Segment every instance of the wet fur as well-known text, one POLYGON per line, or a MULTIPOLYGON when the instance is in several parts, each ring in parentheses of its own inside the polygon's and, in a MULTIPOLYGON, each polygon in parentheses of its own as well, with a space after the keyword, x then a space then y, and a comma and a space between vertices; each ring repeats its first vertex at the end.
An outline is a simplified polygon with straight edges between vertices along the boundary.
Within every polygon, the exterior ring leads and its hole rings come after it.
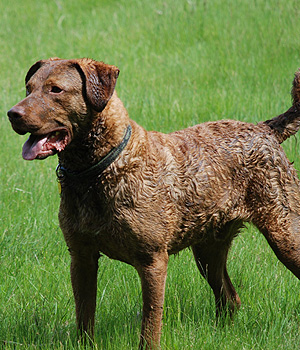
POLYGON ((207 280, 215 295, 217 317, 226 309, 231 313, 240 306, 240 300, 229 278, 226 267, 227 254, 233 239, 246 222, 252 222, 265 236, 280 261, 300 279, 300 184, 295 170, 287 158, 280 143, 300 129, 299 95, 299 73, 296 73, 292 91, 293 105, 288 111, 273 119, 256 125, 232 120, 205 123, 168 134, 147 131, 130 119, 125 108, 114 90, 119 71, 116 67, 87 59, 75 60, 52 59, 38 62, 28 71, 26 82, 30 92, 26 98, 10 110, 9 115, 13 128, 19 133, 36 133, 63 125, 68 131, 69 143, 58 155, 60 164, 71 171, 79 172, 96 163, 121 141, 128 123, 132 128, 132 135, 127 146, 116 160, 101 175, 80 180, 65 178, 61 180, 62 189, 59 216, 60 225, 71 254, 71 277, 76 305, 77 324, 79 329, 93 335, 96 300, 98 260, 100 252, 134 266, 141 279, 143 298, 143 315, 140 348, 155 349, 159 347, 165 283, 169 256, 187 247, 192 248, 199 271, 207 280), (63 82, 65 90, 60 96, 53 96, 42 87, 63 82))

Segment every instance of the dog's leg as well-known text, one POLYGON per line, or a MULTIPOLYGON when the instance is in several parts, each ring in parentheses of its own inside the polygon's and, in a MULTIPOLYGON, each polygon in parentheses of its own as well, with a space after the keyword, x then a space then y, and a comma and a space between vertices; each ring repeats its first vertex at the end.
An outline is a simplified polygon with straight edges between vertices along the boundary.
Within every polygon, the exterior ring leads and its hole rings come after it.
POLYGON ((84 252, 75 252, 70 249, 71 257, 71 279, 75 301, 77 326, 81 336, 85 339, 86 332, 90 338, 93 338, 94 326, 94 320, 96 304, 97 280, 98 261, 99 253, 95 253, 91 249, 84 252))
MULTIPOLYGON (((229 277, 226 266, 228 251, 230 247, 231 241, 235 234, 232 232, 229 240, 221 242, 221 241, 206 242, 192 246, 192 248, 197 266, 201 274, 208 282, 214 293, 216 305, 216 316, 218 320, 222 313, 229 311, 231 317, 235 309, 240 307, 241 301, 229 277)), ((224 229, 225 237, 228 232, 224 229)), ((219 234, 222 234, 221 230, 219 234)))
POLYGON ((300 194, 292 209, 285 207, 281 214, 276 211, 269 213, 265 216, 261 215, 263 218, 254 223, 264 235, 278 258, 299 280, 300 278, 300 194))
POLYGON ((141 279, 143 300, 143 315, 141 335, 139 349, 148 349, 146 350, 155 349, 159 349, 161 330, 161 325, 163 310, 165 288, 165 284, 167 273, 168 256, 167 252, 156 254, 151 263, 145 265, 141 265, 136 267, 141 279))

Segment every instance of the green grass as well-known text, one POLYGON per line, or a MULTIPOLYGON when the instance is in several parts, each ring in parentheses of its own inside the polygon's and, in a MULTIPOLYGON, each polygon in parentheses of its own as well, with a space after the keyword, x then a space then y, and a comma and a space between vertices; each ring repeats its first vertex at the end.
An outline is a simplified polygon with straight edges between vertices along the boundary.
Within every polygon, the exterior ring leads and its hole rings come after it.
MULTIPOLYGON (((204 121, 231 118, 252 122, 264 120, 283 112, 290 106, 290 90, 293 74, 300 65, 299 43, 300 25, 300 8, 297 0, 209 0, 139 0, 70 1, 18 0, 12 2, 0 0, 0 85, 1 97, 0 110, 0 263, 0 349, 79 349, 76 336, 74 306, 69 277, 69 256, 58 225, 57 214, 59 199, 54 171, 57 161, 54 157, 43 162, 26 162, 21 159, 21 148, 26 137, 17 136, 11 129, 6 117, 6 111, 24 96, 24 77, 29 67, 37 60, 55 56, 66 58, 89 57, 116 65, 122 70, 116 88, 132 118, 149 130, 153 129, 168 132, 204 121)), ((297 349, 300 344, 300 307, 299 282, 277 260, 262 236, 251 225, 234 243, 229 259, 229 272, 242 300, 242 307, 233 322, 217 328, 214 321, 214 302, 211 290, 199 274, 188 249, 170 260, 167 284, 161 349, 297 349)), ((137 273, 130 266, 102 257, 100 261, 96 326, 97 349, 137 349, 141 317, 141 292, 137 273)), ((283 147, 299 171, 299 136, 286 141, 283 147)))

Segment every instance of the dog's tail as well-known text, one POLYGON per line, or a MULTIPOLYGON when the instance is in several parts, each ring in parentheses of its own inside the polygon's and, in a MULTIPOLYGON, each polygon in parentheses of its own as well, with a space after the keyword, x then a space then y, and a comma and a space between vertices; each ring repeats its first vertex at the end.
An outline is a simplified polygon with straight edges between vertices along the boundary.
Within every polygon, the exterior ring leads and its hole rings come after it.
POLYGON ((290 108, 284 113, 270 120, 265 121, 264 124, 268 125, 273 131, 279 143, 281 143, 291 136, 297 133, 300 128, 300 69, 295 73, 295 77, 293 83, 291 92, 293 103, 292 107, 290 108))

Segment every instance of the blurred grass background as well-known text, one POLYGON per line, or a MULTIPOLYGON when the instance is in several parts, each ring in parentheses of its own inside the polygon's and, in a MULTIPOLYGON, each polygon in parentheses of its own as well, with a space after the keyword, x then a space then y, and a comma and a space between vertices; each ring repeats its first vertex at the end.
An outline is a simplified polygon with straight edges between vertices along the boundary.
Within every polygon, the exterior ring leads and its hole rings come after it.
MULTIPOLYGON (((24 162, 21 157, 21 149, 26 137, 17 136, 12 130, 6 116, 7 110, 25 96, 24 79, 28 68, 37 60, 55 56, 63 58, 91 57, 119 67, 121 72, 117 85, 117 90, 131 117, 147 129, 168 132, 205 121, 231 118, 255 123, 284 112, 290 105, 290 91, 293 75, 300 65, 300 13, 299 2, 295 0, 209 0, 139 0, 79 0, 75 2, 70 0, 16 0, 12 2, 0 0, 0 110, 0 264, 0 349, 78 349, 73 299, 69 277, 69 257, 57 220, 59 200, 55 175, 56 157, 40 162, 24 162)), ((167 284, 161 349, 297 349, 300 344, 300 311, 299 282, 277 260, 262 236, 251 226, 236 239, 229 257, 229 272, 242 300, 242 307, 232 323, 222 328, 216 326, 214 319, 214 301, 211 290, 199 275, 189 250, 170 260, 167 284)), ((137 349, 141 317, 141 295, 139 279, 133 268, 103 257, 100 261, 96 329, 96 349, 137 349)), ((285 142, 284 147, 291 161, 300 169, 299 136, 285 142)))

